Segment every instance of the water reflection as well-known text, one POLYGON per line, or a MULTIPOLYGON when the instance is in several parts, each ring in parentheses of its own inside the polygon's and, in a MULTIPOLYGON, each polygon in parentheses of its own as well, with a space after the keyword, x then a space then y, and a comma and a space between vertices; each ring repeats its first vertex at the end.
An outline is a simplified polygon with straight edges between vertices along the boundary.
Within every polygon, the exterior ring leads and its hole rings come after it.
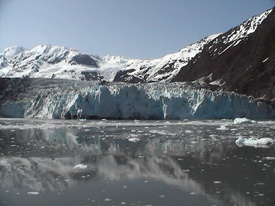
MULTIPOLYGON (((236 125, 230 125, 224 126, 208 124, 204 125, 195 125, 159 124, 147 127, 137 124, 128 126, 120 125, 98 126, 98 124, 88 127, 83 122, 81 126, 73 125, 54 128, 52 127, 44 129, 35 127, 17 130, 11 127, 0 130, 1 145, 0 172, 1 191, 8 191, 15 195, 27 189, 28 192, 37 192, 45 195, 49 192, 65 192, 70 189, 78 187, 81 183, 94 185, 100 182, 131 182, 148 180, 179 188, 183 192, 192 196, 203 197, 205 205, 211 204, 224 205, 258 205, 263 202, 267 205, 273 204, 275 181, 266 180, 274 175, 274 161, 269 161, 265 158, 275 156, 274 148, 267 149, 243 148, 236 147, 232 136, 243 135, 247 132, 247 128, 242 127, 235 130, 236 125), (129 137, 141 138, 139 142, 130 142, 129 137), (86 167, 74 167, 80 164, 86 167)), ((258 128, 252 134, 259 135, 256 131, 262 131, 264 128, 258 128)), ((267 133, 274 134, 273 125, 267 133)))

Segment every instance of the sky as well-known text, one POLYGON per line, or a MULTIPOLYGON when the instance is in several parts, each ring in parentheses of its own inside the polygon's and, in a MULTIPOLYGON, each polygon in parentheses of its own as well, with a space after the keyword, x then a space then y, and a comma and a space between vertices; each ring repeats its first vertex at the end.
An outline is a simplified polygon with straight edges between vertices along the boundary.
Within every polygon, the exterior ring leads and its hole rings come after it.
POLYGON ((103 56, 107 54, 132 58, 148 59, 161 57, 167 54, 176 52, 185 47, 209 35, 217 33, 222 33, 238 25, 247 19, 251 17, 275 6, 275 0, 0 0, 0 53, 7 47, 18 45, 30 49, 41 44, 48 44, 67 47, 76 49, 85 53, 103 56))

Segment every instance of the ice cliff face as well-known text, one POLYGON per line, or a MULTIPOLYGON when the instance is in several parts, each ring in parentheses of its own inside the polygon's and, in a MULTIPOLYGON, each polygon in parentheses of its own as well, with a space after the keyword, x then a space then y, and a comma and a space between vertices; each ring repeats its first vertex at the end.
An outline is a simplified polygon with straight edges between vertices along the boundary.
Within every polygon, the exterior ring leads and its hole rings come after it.
POLYGON ((175 83, 167 84, 163 83, 141 84, 128 84, 122 83, 103 85, 96 83, 78 81, 64 80, 15 79, 1 80, 2 92, 0 115, 6 117, 28 117, 58 119, 68 119, 85 118, 89 119, 98 118, 123 119, 183 119, 226 118, 245 117, 254 119, 259 118, 275 118, 275 112, 264 103, 254 101, 253 98, 236 94, 219 91, 212 91, 208 89, 197 88, 193 85, 189 85, 184 83, 175 83), (20 84, 24 89, 20 91, 20 84))

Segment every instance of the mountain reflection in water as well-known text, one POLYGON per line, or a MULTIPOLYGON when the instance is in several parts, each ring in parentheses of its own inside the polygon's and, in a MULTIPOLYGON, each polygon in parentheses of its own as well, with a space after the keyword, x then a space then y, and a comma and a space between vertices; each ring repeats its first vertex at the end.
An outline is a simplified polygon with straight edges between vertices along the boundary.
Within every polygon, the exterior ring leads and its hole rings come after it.
MULTIPOLYGON (((274 121, 267 124, 247 125, 234 125, 229 122, 216 121, 200 122, 183 122, 127 121, 123 122, 111 121, 58 121, 54 122, 38 120, 38 121, 1 119, 0 139, 1 143, 0 148, 1 155, 0 162, 0 195, 3 205, 11 205, 12 201, 33 198, 46 199, 55 193, 60 194, 60 198, 55 201, 62 201, 64 197, 68 199, 72 198, 70 192, 79 200, 86 192, 96 190, 92 193, 99 199, 97 204, 104 205, 118 205, 128 196, 128 203, 143 190, 149 194, 142 194, 139 200, 130 204, 144 205, 146 201, 157 202, 153 198, 154 192, 159 191, 158 205, 167 204, 163 199, 167 199, 168 203, 173 201, 175 205, 181 205, 182 201, 186 201, 187 205, 197 204, 206 205, 258 205, 262 203, 266 205, 273 205, 275 197, 275 181, 270 178, 274 175, 274 161, 269 161, 264 158, 275 156, 274 148, 239 148, 234 142, 236 135, 263 135, 273 137, 275 129, 274 121), (98 190, 105 191, 105 199, 101 194, 97 194, 98 190), (131 142, 129 138, 136 138, 140 141, 131 142), (121 196, 116 202, 114 195, 121 196), (221 125, 225 125, 223 130, 218 129, 221 125), (123 189, 118 192, 117 185, 123 189), (133 185, 128 190, 126 185, 133 185), (106 185, 105 189, 99 185, 106 185), (82 187, 86 188, 77 192, 82 187), (143 182, 144 186, 138 186, 143 182), (168 192, 174 191, 173 195, 168 192)), ((97 198, 93 197, 86 205, 96 205, 97 198)), ((30 203, 26 200, 26 205, 30 203)))

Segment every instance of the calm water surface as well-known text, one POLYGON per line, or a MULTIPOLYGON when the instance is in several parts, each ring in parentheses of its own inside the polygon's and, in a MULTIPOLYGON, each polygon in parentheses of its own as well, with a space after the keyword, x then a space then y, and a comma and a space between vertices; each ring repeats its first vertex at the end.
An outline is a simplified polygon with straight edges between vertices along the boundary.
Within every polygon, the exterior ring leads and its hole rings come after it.
POLYGON ((275 206, 275 146, 263 147, 238 147, 234 141, 239 137, 267 137, 275 139, 275 121, 259 121, 255 124, 235 125, 231 120, 183 121, 78 121, 17 119, 0 119, 0 205, 7 206, 48 206, 63 205, 70 206, 99 205, 103 206, 107 205, 178 206, 205 206, 223 205, 248 206, 275 206))

